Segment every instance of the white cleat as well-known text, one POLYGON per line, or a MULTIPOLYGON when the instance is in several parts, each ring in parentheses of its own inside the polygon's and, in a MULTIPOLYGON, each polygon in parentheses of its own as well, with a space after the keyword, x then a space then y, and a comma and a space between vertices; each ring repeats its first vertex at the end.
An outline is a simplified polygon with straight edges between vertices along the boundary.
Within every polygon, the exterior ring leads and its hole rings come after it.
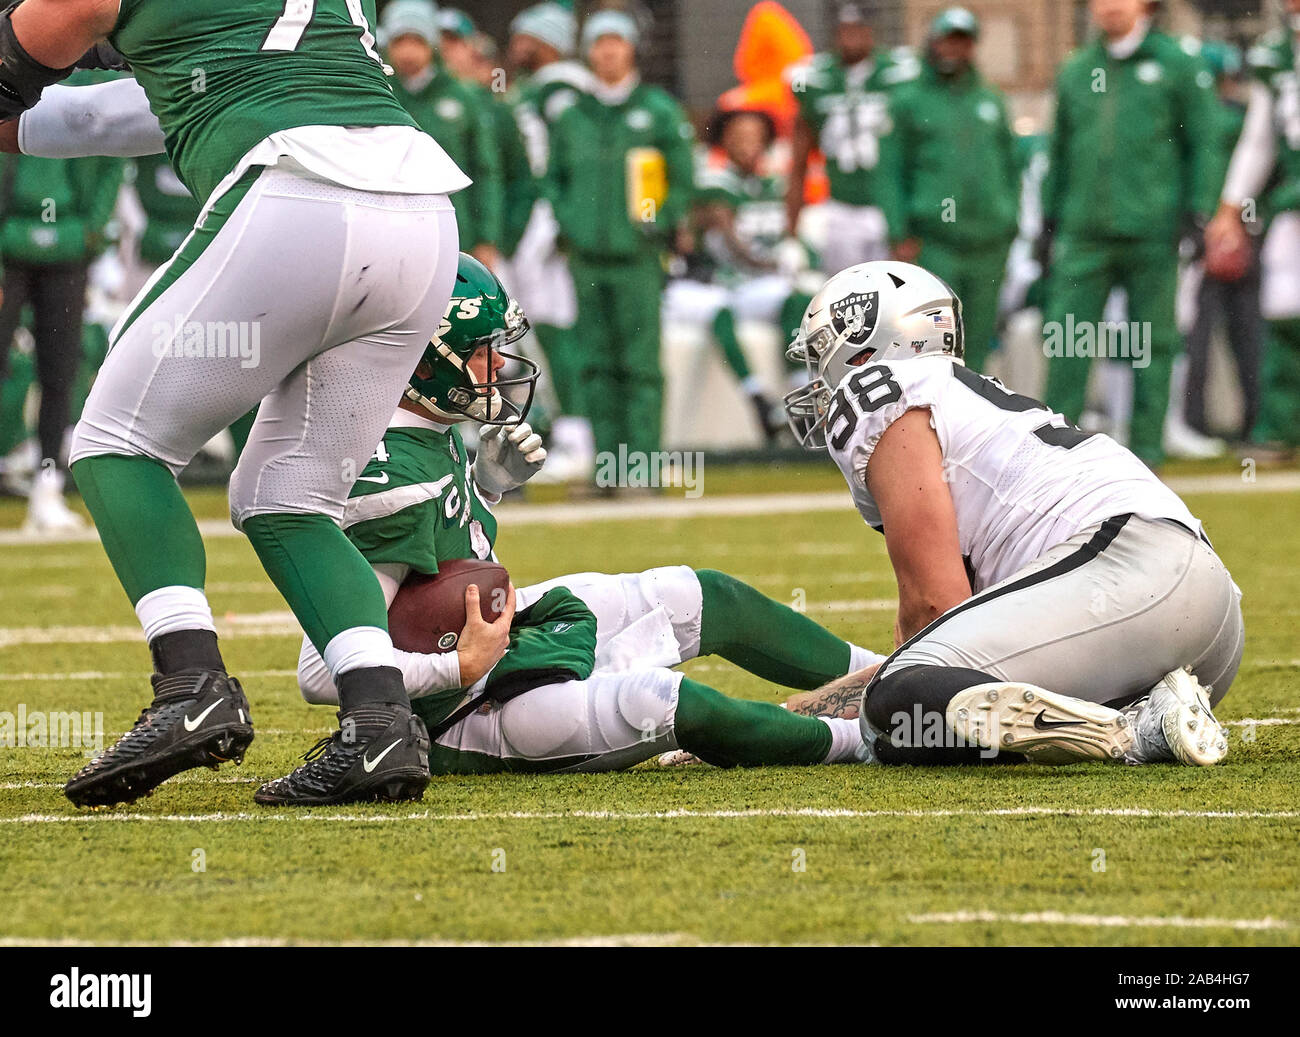
POLYGON ((991 751, 1023 753, 1036 763, 1065 764, 1091 760, 1122 762, 1135 744, 1129 717, 1121 712, 1099 704, 1055 693, 1024 682, 995 682, 971 687, 955 695, 946 709, 946 721, 950 730, 965 742, 991 751))
POLYGON ((1175 762, 1190 766, 1211 766, 1223 760, 1228 750, 1227 734, 1212 713, 1208 692, 1186 668, 1167 673, 1149 694, 1127 708, 1135 736, 1135 744, 1125 758, 1131 764, 1175 762))
POLYGON ((679 749, 661 754, 656 761, 656 765, 660 767, 674 767, 700 764, 704 763, 699 757, 685 750, 679 749))
POLYGON ((63 496, 64 480, 62 474, 52 469, 44 469, 35 477, 28 502, 28 512, 23 527, 23 533, 38 535, 54 535, 75 533, 86 529, 86 522, 80 515, 69 508, 63 496))

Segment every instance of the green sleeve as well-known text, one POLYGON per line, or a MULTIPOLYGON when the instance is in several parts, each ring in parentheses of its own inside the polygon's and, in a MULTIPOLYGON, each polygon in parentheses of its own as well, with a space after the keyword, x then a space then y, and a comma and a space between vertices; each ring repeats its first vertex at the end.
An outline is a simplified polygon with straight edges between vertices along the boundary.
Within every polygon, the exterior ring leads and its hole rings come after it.
POLYGON ((549 129, 550 145, 547 156, 547 169, 538 186, 540 195, 550 203, 562 237, 570 237, 571 223, 569 205, 569 173, 563 156, 567 154, 568 120, 562 115, 549 129))
POLYGON ((565 587, 555 587, 514 618, 510 635, 508 652, 491 672, 486 688, 495 697, 505 698, 542 685, 564 681, 587 679, 594 669, 597 625, 595 616, 583 601, 565 587))
POLYGON ((890 98, 890 130, 880 138, 880 151, 877 182, 879 206, 887 221, 889 240, 894 243, 906 240, 910 235, 908 212, 910 194, 909 157, 912 153, 907 141, 910 123, 905 92, 899 91, 890 98))
POLYGON ((112 158, 87 158, 71 160, 75 164, 73 175, 78 187, 85 224, 88 233, 97 235, 102 233, 113 213, 119 190, 125 174, 125 161, 112 158))
POLYGON ((1217 206, 1218 196, 1226 171, 1217 141, 1217 98, 1212 83, 1203 86, 1198 80, 1198 73, 1205 67, 1196 59, 1188 57, 1183 60, 1179 82, 1184 170, 1183 181, 1188 187, 1182 211, 1206 218, 1213 214, 1217 206))
POLYGON ((694 190, 694 159, 693 148, 694 136, 693 127, 676 101, 669 100, 666 113, 663 148, 667 173, 668 191, 660 216, 660 225, 670 232, 676 229, 683 221, 693 200, 694 190))
POLYGON ((492 101, 472 93, 470 97, 472 116, 469 127, 471 163, 469 174, 474 181, 472 189, 476 216, 476 241, 461 243, 466 250, 480 244, 498 244, 502 237, 504 198, 502 158, 492 111, 487 107, 492 101))
POLYGON ((439 521, 437 501, 407 507, 391 515, 355 524, 346 530, 347 537, 371 565, 383 563, 406 565, 414 572, 433 575, 438 572, 438 560, 436 550, 436 531, 439 521))
POLYGON ((1069 138, 1070 128, 1068 123, 1066 98, 1068 89, 1065 81, 1069 71, 1067 66, 1058 77, 1056 91, 1056 106, 1053 125, 1048 144, 1048 167, 1041 187, 1042 218, 1045 226, 1059 222, 1065 194, 1067 190, 1067 167, 1065 156, 1069 138))

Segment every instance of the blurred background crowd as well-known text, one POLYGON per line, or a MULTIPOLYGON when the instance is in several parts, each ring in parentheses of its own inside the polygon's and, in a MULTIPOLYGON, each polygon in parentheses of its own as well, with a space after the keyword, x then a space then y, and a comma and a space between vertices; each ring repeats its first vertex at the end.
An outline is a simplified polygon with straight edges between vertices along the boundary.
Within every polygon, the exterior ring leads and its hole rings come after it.
MULTIPOLYGON (((377 31, 396 96, 475 181, 455 199, 462 246, 496 271, 533 321, 527 348, 547 371, 531 419, 549 438, 547 478, 580 486, 591 482, 598 454, 708 448, 711 456, 780 456, 792 447, 779 400, 807 376, 783 356, 808 301, 828 274, 869 259, 917 261, 950 282, 964 303, 967 363, 1092 429, 1112 433, 1155 468, 1169 456, 1285 459, 1295 447, 1300 391, 1300 0, 972 0, 958 8, 937 0, 604 0, 536 3, 466 0, 459 9, 422 0, 380 0, 377 31), (1135 354, 1096 363, 1085 348, 1052 352, 1049 329, 1134 324, 1135 354)), ((133 161, 5 156, 0 171, 0 486, 30 498, 28 528, 56 532, 81 523, 62 498, 66 432, 107 349, 110 326, 187 234, 200 209, 161 156, 133 161)), ((247 419, 210 444, 189 475, 220 480, 239 454, 247 419)))

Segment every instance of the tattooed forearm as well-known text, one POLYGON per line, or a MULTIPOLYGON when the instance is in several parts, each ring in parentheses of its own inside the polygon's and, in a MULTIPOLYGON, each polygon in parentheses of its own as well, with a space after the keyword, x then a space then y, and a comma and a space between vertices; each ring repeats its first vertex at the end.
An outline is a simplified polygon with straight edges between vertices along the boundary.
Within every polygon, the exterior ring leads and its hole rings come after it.
POLYGON ((796 695, 787 700, 786 705, 790 711, 808 716, 824 716, 847 719, 858 718, 862 695, 876 671, 877 666, 872 666, 837 679, 817 690, 796 695))

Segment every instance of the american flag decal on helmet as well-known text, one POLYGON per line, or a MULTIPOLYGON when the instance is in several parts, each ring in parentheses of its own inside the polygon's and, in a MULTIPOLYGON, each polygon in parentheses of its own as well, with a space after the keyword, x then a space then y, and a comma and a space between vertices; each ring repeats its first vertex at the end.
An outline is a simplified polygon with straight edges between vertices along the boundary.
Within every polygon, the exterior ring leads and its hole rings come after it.
POLYGON ((934 327, 939 330, 948 331, 954 331, 955 327, 952 314, 944 312, 934 312, 926 315, 932 319, 934 327))

